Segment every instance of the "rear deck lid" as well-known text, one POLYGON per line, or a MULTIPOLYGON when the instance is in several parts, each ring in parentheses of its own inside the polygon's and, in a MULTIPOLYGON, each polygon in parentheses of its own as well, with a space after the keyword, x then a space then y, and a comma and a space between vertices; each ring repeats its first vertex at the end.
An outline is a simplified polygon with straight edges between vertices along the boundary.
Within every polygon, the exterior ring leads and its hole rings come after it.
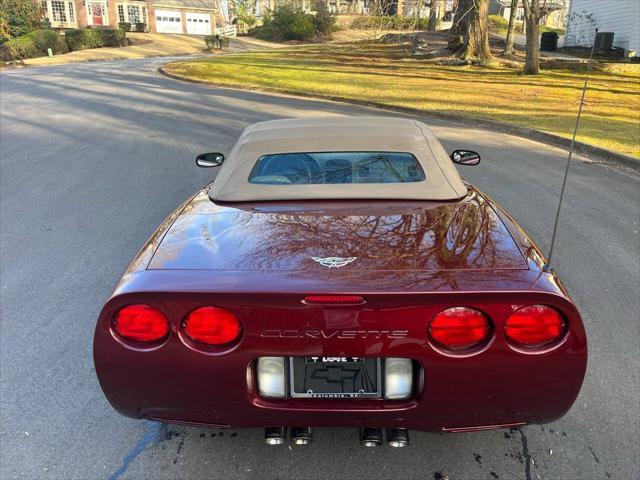
POLYGON ((213 203, 205 192, 197 195, 172 225, 151 260, 148 269, 210 270, 259 272, 280 271, 325 271, 337 269, 352 272, 391 271, 421 271, 511 269, 527 269, 527 264, 509 232, 489 203, 477 192, 471 189, 462 200, 450 202, 305 202, 293 204, 287 202, 222 205, 213 203))

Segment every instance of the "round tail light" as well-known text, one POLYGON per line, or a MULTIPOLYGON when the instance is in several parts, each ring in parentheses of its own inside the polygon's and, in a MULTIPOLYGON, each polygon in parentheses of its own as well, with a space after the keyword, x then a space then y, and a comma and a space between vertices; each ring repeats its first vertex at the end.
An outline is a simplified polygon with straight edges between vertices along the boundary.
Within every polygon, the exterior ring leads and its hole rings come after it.
POLYGON ((564 318, 558 311, 551 307, 543 305, 534 305, 521 308, 512 313, 506 322, 504 327, 505 335, 508 341, 517 346, 528 348, 539 348, 550 344, 556 341, 562 337, 566 331, 566 322, 564 318))
POLYGON ((191 312, 186 318, 183 324, 183 331, 186 336, 193 341, 201 344, 213 346, 220 346, 228 344, 236 340, 241 335, 241 326, 239 321, 233 313, 223 309, 215 307, 201 307, 191 312))
POLYGON ((141 304, 137 304, 127 306, 119 310, 116 314, 113 321, 113 330, 122 338, 129 341, 139 343, 156 343, 166 338, 170 331, 169 323, 163 313, 156 309, 147 305, 141 304))
POLYGON ((437 345, 448 350, 456 351, 473 349, 487 342, 492 334, 492 327, 491 323, 485 314, 477 310, 466 307, 453 307, 441 312, 432 319, 428 328, 428 333, 431 341, 437 345))

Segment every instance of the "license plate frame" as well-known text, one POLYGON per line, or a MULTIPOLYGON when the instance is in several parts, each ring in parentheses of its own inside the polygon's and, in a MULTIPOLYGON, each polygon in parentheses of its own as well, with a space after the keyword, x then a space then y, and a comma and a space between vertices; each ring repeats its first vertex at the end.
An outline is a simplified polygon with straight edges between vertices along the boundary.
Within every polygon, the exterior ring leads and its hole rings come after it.
MULTIPOLYGON (((351 357, 319 357, 289 357, 289 391, 291 398, 337 399, 377 399, 382 398, 382 363, 381 358, 351 357), (345 366, 350 367, 352 373, 355 366, 359 366, 359 371, 354 373, 352 378, 342 380, 342 391, 328 391, 316 388, 303 391, 305 387, 296 389, 296 363, 299 368, 304 367, 305 371, 302 376, 306 386, 309 368, 319 371, 330 368, 341 375, 345 366), (354 388, 344 391, 344 382, 352 382, 354 388), (367 388, 355 388, 356 384, 367 388), (371 386, 371 380, 375 380, 375 385, 371 386), (371 372, 374 367, 376 372, 371 372), (312 361, 309 359, 317 359, 312 361), (323 359, 331 359, 326 361, 323 359)), ((335 382, 331 381, 327 378, 324 385, 334 382, 336 390, 340 383, 339 379, 335 382)), ((345 376, 349 377, 350 373, 345 372, 345 376)), ((299 382, 301 373, 297 374, 299 382)))

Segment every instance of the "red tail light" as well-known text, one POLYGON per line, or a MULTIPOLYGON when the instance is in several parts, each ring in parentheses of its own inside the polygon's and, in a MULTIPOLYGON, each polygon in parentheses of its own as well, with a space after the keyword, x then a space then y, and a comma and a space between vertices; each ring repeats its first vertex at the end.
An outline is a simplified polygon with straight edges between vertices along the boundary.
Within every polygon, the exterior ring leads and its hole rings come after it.
POLYGON ((169 324, 163 313, 156 309, 147 305, 140 304, 126 306, 118 311, 115 316, 113 322, 113 328, 118 335, 124 339, 134 342, 143 343, 154 343, 164 339, 169 333, 169 324))
POLYGON ((436 344, 446 349, 458 351, 477 347, 488 341, 491 335, 492 330, 492 326, 486 315, 477 310, 466 307, 454 307, 441 312, 432 319, 428 328, 429 337, 436 344))
POLYGON ((239 321, 234 314, 224 309, 213 307, 201 307, 191 312, 186 318, 183 325, 183 330, 187 337, 196 342, 207 345, 218 346, 229 344, 238 338, 241 332, 241 326, 239 321))
POLYGON ((549 344, 559 339, 566 332, 566 323, 562 315, 556 309, 543 305, 534 305, 521 308, 517 310, 510 316, 505 324, 505 335, 510 342, 516 345, 530 348, 541 347, 549 344))

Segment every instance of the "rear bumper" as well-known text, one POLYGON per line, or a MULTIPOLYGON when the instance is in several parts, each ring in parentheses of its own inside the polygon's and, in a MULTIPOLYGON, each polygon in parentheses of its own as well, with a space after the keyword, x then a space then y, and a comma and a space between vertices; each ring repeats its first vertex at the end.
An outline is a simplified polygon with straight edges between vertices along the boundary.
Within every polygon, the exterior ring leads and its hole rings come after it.
MULTIPOLYGON (((571 328, 564 342, 554 350, 539 354, 522 354, 511 349, 501 337, 499 319, 511 306, 509 302, 493 305, 491 315, 496 323, 496 336, 485 350, 468 357, 445 356, 431 347, 425 337, 424 321, 417 324, 412 314, 395 314, 385 331, 406 331, 407 335, 376 335, 355 339, 352 334, 315 338, 295 334, 273 335, 273 330, 245 324, 245 332, 239 344, 224 352, 204 353, 188 348, 173 331, 165 345, 152 351, 140 351, 126 347, 112 337, 109 320, 117 307, 132 300, 115 298, 106 305, 96 328, 94 355, 97 374, 106 396, 116 410, 127 416, 203 426, 220 427, 310 426, 315 427, 394 427, 425 431, 443 431, 470 430, 529 423, 545 423, 558 419, 568 411, 578 394, 583 380, 587 361, 586 341, 581 321, 575 309, 565 298, 549 297, 547 303, 555 302, 569 317, 571 328), (266 400, 256 393, 255 359, 260 356, 314 356, 410 357, 422 367, 423 377, 414 397, 405 401, 371 400, 303 399, 266 400)), ((330 312, 307 317, 299 311, 294 314, 299 326, 342 332, 372 328, 372 317, 342 313, 339 308, 330 312)), ((270 327, 279 323, 290 329, 293 324, 281 316, 266 316, 261 323, 270 327)), ((169 318, 182 318, 183 313, 170 310, 192 308, 177 305, 165 307, 169 318)), ((147 302, 155 301, 150 294, 147 302)), ((379 330, 379 317, 375 324, 379 330)))

